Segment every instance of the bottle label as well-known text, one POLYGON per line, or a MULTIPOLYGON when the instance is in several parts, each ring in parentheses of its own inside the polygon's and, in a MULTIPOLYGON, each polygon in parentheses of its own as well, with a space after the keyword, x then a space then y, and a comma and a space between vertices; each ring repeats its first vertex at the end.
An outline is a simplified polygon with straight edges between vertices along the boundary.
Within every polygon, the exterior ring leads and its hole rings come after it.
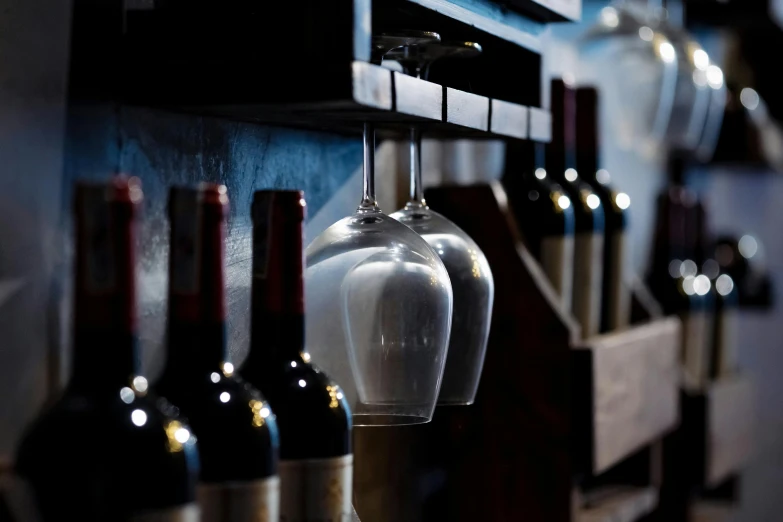
POLYGON ((198 500, 201 510, 201 522, 278 522, 279 518, 280 492, 280 478, 276 476, 265 479, 251 482, 211 484, 205 483, 198 486, 198 500))
POLYGON ((683 323, 683 356, 684 384, 688 389, 697 390, 703 389, 707 382, 709 361, 708 352, 708 322, 707 314, 701 310, 687 313, 681 318, 683 323))
POLYGON ((111 237, 111 226, 110 207, 107 203, 105 193, 101 191, 84 191, 83 208, 84 213, 81 225, 85 243, 83 247, 85 251, 85 290, 91 294, 103 294, 115 290, 116 276, 111 237))
POLYGON ((541 250, 541 261, 542 267, 561 299, 562 304, 565 310, 571 310, 574 255, 574 237, 569 234, 564 236, 546 236, 542 239, 541 250))
POLYGON ((353 454, 335 458, 306 460, 284 460, 280 463, 281 497, 280 522, 350 522, 352 518, 352 507, 351 503, 353 471, 353 454))
POLYGON ((210 519, 200 518, 200 512, 197 504, 188 504, 186 505, 168 509, 151 511, 135 515, 130 518, 130 522, 198 522, 201 520, 206 521, 210 519))
POLYGON ((608 326, 611 331, 627 327, 630 323, 631 301, 631 291, 625 280, 625 275, 627 271, 626 241, 625 232, 617 232, 611 236, 610 251, 611 261, 610 265, 613 269, 611 274, 604 274, 604 277, 609 277, 606 309, 608 313, 608 326))
POLYGON ((573 298, 572 310, 581 326, 583 338, 587 338, 598 334, 600 329, 601 294, 602 290, 604 235, 590 232, 576 234, 575 242, 573 298))
POLYGON ((733 309, 729 308, 724 308, 715 315, 715 336, 714 343, 716 355, 718 359, 714 377, 717 379, 733 376, 736 372, 738 367, 736 347, 733 336, 734 332, 735 313, 733 309))

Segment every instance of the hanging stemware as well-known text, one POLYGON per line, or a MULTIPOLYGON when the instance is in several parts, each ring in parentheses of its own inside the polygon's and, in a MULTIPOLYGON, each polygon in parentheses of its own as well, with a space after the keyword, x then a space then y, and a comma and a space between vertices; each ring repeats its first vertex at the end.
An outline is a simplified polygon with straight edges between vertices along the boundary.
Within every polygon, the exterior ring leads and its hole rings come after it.
MULTIPOLYGON (((438 404, 471 404, 475 399, 485 355, 492 313, 494 282, 489 265, 483 253, 472 239, 451 221, 429 208, 423 196, 421 173, 421 128, 417 125, 412 125, 410 131, 410 195, 405 207, 390 215, 421 235, 440 256, 450 276, 454 297, 454 313, 448 357, 438 404)), ((473 57, 481 53, 480 45, 470 42, 447 43, 431 42, 429 43, 392 48, 383 58, 400 62, 405 73, 413 76, 426 78, 433 62, 448 57, 473 57)))
POLYGON ((409 228, 383 213, 375 200, 374 173, 375 138, 373 125, 365 123, 363 137, 364 161, 364 189, 360 205, 353 214, 335 223, 314 240, 307 248, 307 304, 312 307, 307 316, 307 347, 315 363, 341 384, 352 407, 354 424, 358 426, 415 424, 430 421, 439 394, 448 347, 453 301, 451 283, 443 263, 427 242, 409 228))

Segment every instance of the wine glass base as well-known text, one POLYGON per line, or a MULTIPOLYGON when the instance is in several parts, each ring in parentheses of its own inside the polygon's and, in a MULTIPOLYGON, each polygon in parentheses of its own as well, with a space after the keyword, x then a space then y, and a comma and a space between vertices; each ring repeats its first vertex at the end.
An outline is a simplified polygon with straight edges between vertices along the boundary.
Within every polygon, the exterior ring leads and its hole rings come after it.
POLYGON ((476 401, 472 400, 439 400, 437 404, 438 407, 447 406, 469 406, 471 405, 476 401))

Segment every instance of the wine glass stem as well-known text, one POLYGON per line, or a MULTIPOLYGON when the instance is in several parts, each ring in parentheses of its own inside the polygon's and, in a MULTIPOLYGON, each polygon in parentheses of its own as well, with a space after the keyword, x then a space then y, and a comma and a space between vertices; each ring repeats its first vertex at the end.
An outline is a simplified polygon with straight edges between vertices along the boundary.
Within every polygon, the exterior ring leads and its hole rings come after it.
POLYGON ((421 167, 421 131, 418 126, 413 125, 410 129, 410 200, 409 204, 424 207, 426 203, 423 196, 423 191, 421 167))
POLYGON ((375 129, 373 123, 365 122, 363 132, 363 195, 361 203, 359 207, 360 210, 377 210, 378 206, 375 197, 374 169, 375 149, 375 129))

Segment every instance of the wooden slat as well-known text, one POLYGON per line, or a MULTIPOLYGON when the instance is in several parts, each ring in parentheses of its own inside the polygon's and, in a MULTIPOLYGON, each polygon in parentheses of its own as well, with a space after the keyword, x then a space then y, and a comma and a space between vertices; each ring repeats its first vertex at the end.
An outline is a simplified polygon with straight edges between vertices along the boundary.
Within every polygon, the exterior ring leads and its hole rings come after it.
POLYGON ((443 86, 412 77, 399 72, 394 72, 395 92, 395 109, 400 113, 439 121, 442 117, 443 99, 443 86))
POLYGON ((531 107, 529 110, 529 122, 530 126, 528 134, 529 139, 542 142, 551 142, 551 137, 552 125, 551 114, 547 111, 539 108, 531 107))
POLYGON ((490 130, 492 133, 522 139, 526 139, 528 135, 528 117, 529 112, 527 107, 499 100, 491 99, 491 117, 490 130))
POLYGON ((645 445, 657 439, 677 425, 679 414, 679 363, 680 323, 676 318, 666 318, 619 333, 606 335, 587 340, 577 349, 590 351, 592 358, 592 403, 593 426, 592 471, 597 474, 609 468, 645 445))
POLYGON ((356 61, 352 62, 353 84, 353 99, 359 104, 378 109, 391 110, 393 106, 392 91, 392 71, 366 62, 356 61))
POLYGON ((718 382, 711 386, 708 392, 707 429, 707 454, 705 478, 708 485, 716 485, 733 473, 741 469, 751 456, 754 440, 755 408, 755 396, 752 381, 744 376, 718 382))
POLYGON ((694 503, 691 511, 690 522, 729 522, 736 512, 736 508, 731 502, 705 501, 699 501, 694 503))
POLYGON ((445 96, 446 109, 445 122, 484 131, 489 131, 489 99, 485 97, 451 88, 446 88, 446 98, 445 96))
POLYGON ((486 0, 407 0, 409 1, 453 19, 510 42, 534 52, 541 52, 540 33, 544 26, 486 0))
POLYGON ((608 491, 606 495, 600 495, 600 499, 579 510, 575 522, 634 522, 653 511, 658 503, 658 493, 655 488, 649 487, 647 488, 625 488, 608 491))
POLYGON ((582 11, 582 0, 529 0, 544 7, 549 10, 573 21, 578 21, 581 19, 582 11))

